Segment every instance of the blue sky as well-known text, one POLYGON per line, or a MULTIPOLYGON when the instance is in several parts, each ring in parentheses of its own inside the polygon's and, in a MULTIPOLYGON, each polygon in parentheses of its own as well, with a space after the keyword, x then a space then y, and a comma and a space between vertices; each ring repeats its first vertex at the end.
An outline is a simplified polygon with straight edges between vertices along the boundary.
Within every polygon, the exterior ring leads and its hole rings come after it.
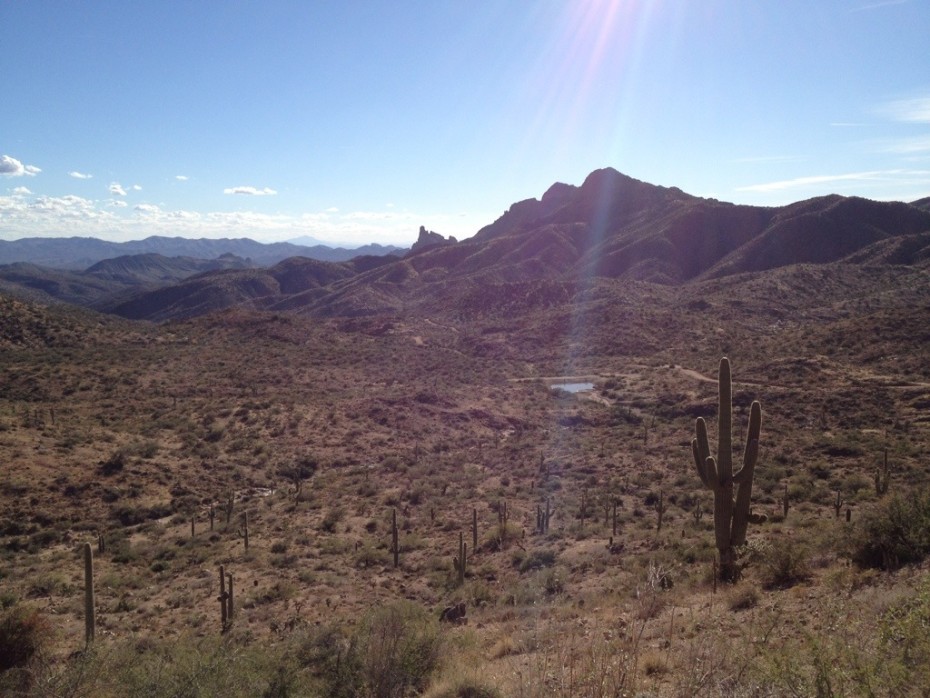
POLYGON ((421 0, 160 2, 0 0, 0 239, 75 234, 125 241, 153 234, 281 240, 308 235, 334 244, 411 243, 420 224, 447 236, 468 237, 522 198, 539 197, 556 180, 579 185, 590 171, 607 165, 638 179, 736 203, 778 205, 827 193, 909 201, 930 195, 930 5, 926 0, 578 0, 567 2, 421 0))

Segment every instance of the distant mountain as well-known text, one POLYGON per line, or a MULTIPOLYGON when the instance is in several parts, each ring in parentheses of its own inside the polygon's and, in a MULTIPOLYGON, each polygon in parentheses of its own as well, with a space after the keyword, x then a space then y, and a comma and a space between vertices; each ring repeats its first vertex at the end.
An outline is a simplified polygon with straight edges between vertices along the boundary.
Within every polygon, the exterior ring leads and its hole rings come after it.
POLYGON ((926 197, 912 202, 911 201, 911 205, 917 208, 924 210, 930 211, 930 197, 926 197))
POLYGON ((187 257, 166 257, 159 254, 148 254, 128 255, 101 261, 91 266, 82 273, 85 276, 132 285, 158 285, 182 280, 193 275, 209 271, 225 269, 243 269, 251 267, 250 261, 228 253, 215 258, 206 260, 187 257))
POLYGON ((676 188, 661 187, 635 180, 610 168, 592 172, 580 186, 556 183, 540 198, 514 203, 500 218, 462 242, 422 229, 416 246, 404 256, 368 256, 334 264, 305 258, 287 260, 267 269, 227 270, 203 273, 174 285, 99 305, 125 317, 160 321, 185 318, 238 305, 258 309, 299 312, 315 316, 426 313, 464 317, 486 314, 515 314, 534 307, 556 307, 615 283, 640 282, 669 286, 698 285, 712 280, 808 264, 930 266, 930 211, 901 202, 878 202, 854 197, 824 196, 781 207, 743 206, 692 196, 676 188))
POLYGON ((318 246, 324 246, 327 244, 323 241, 306 235, 284 241, 299 246, 311 247, 318 246))
POLYGON ((187 257, 199 259, 214 259, 226 254, 249 259, 257 266, 269 266, 289 257, 301 256, 328 261, 345 261, 360 255, 384 255, 404 252, 404 248, 373 244, 355 249, 333 248, 321 244, 310 247, 281 242, 265 244, 247 238, 233 239, 192 239, 177 237, 152 236, 143 240, 119 243, 90 238, 26 238, 14 241, 0 241, 0 264, 25 262, 58 269, 83 270, 102 260, 129 255, 158 254, 167 257, 187 257))
POLYGON ((133 292, 145 291, 176 283, 194 275, 210 271, 229 269, 244 269, 252 266, 250 262, 234 255, 223 255, 210 261, 185 257, 168 258, 157 254, 145 254, 118 257, 100 262, 83 271, 50 268, 22 262, 0 266, 0 289, 16 296, 46 303, 62 302, 94 308, 114 303, 117 298, 133 292))
POLYGON ((227 270, 203 274, 190 278, 179 284, 140 294, 130 299, 113 304, 108 311, 126 318, 153 320, 184 319, 239 305, 260 309, 279 304, 285 299, 289 299, 299 307, 326 293, 326 288, 383 264, 390 264, 391 257, 361 256, 347 262, 336 263, 297 257, 287 259, 270 268, 239 270, 227 270))

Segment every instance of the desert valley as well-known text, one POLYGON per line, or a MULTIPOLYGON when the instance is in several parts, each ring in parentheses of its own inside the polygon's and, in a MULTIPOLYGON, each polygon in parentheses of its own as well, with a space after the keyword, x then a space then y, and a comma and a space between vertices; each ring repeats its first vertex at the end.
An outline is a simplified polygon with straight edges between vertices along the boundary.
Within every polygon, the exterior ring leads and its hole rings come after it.
POLYGON ((411 250, 372 248, 323 260, 302 249, 267 250, 234 240, 182 250, 153 237, 150 248, 93 250, 74 238, 67 252, 0 244, 0 694, 14 696, 429 696, 433 698, 579 696, 927 696, 930 688, 930 201, 884 202, 834 195, 777 207, 737 205, 652 185, 607 168, 518 204, 462 242, 422 228, 411 250), (697 419, 706 422, 715 471, 699 474, 692 448, 697 419), (732 470, 757 453, 754 467, 727 477, 729 430, 718 454, 719 414, 732 404, 732 470), (761 405, 761 433, 747 437, 754 400, 761 405), (92 556, 93 604, 87 603, 86 548, 92 556), (734 532, 730 553, 720 547, 732 516, 734 532), (724 356, 733 381, 718 380, 724 356))

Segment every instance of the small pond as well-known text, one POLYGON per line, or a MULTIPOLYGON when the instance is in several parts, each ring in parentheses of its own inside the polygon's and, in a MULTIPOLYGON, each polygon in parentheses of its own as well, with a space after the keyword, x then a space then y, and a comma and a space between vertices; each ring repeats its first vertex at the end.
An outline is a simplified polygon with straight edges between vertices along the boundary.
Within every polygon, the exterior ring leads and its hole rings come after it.
POLYGON ((577 383, 564 383, 550 384, 550 389, 556 389, 571 393, 576 393, 590 391, 594 389, 594 383, 590 382, 579 382, 577 383))

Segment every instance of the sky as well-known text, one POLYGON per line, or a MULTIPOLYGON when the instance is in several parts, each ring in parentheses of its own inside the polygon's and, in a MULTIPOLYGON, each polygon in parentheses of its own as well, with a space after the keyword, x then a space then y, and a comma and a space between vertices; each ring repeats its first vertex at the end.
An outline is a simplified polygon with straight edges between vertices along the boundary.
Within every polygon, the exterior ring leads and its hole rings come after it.
POLYGON ((612 167, 636 179, 730 202, 774 206, 830 193, 907 202, 930 195, 930 5, 927 0, 509 0, 200 1, 0 0, 0 239, 47 236, 89 236, 112 240, 141 239, 148 236, 247 237, 267 242, 309 236, 333 245, 411 244, 421 224, 445 236, 469 237, 522 199, 539 198, 555 181, 578 185, 596 168, 612 167))

